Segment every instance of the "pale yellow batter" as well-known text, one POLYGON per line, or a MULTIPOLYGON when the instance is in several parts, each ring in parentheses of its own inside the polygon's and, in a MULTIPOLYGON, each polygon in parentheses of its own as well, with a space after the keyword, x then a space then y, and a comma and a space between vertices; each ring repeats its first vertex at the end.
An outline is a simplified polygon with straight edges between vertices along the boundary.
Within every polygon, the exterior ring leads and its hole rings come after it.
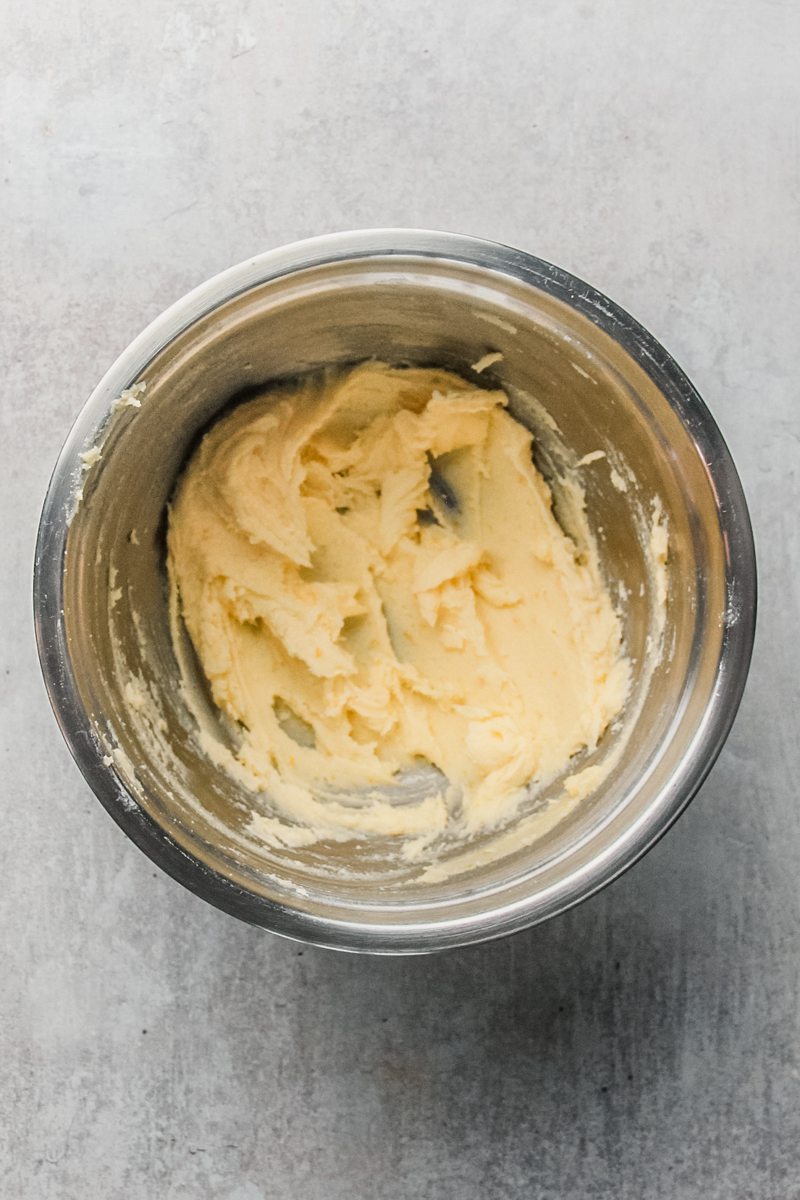
POLYGON ((282 821, 315 837, 376 833, 430 839, 442 831, 468 833, 506 818, 529 783, 563 772, 572 756, 594 745, 625 702, 629 676, 618 620, 592 553, 580 554, 552 515, 550 492, 531 460, 531 434, 507 413, 504 392, 482 390, 449 373, 368 362, 345 373, 318 375, 290 392, 273 392, 239 407, 213 427, 184 471, 169 518, 169 573, 175 608, 181 612, 217 705, 242 731, 236 758, 247 779, 267 793, 282 821), (446 780, 417 803, 396 805, 376 792, 421 763, 437 766, 446 780))

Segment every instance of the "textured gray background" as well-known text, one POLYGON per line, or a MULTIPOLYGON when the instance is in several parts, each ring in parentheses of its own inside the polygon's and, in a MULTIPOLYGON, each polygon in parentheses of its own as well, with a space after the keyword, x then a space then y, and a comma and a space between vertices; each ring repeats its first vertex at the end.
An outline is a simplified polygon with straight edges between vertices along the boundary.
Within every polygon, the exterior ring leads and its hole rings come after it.
POLYGON ((324 2, 40 0, 31 11, 3 0, 0 303, 2 548, 2 800, 0 912, 0 1197, 153 1200, 604 1198, 786 1198, 800 1196, 800 884, 798 566, 800 162, 797 0, 669 0, 324 2), (585 277, 632 311, 667 344, 706 396, 732 447, 752 506, 760 557, 762 604, 754 668, 736 728, 706 787, 676 828, 635 870, 577 912, 509 941, 426 960, 372 961, 295 947, 215 912, 157 872, 114 826, 80 781, 49 714, 34 655, 28 594, 35 523, 50 469, 70 421, 106 366, 143 324, 194 283, 253 252, 314 232, 382 223, 450 228, 516 243, 585 277))

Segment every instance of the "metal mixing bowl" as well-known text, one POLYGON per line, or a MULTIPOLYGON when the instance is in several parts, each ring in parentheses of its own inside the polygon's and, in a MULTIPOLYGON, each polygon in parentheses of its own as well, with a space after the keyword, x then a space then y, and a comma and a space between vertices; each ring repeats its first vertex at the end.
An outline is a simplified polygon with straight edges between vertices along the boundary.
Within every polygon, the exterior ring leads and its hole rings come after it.
POLYGON ((756 577, 751 529, 739 479, 718 429, 690 382, 663 348, 619 307, 565 271, 516 250, 456 235, 392 230, 337 234, 284 247, 236 266, 193 291, 152 323, 123 353, 90 397, 66 440, 44 504, 36 553, 34 592, 36 631, 43 674, 62 733, 93 791, 130 838, 161 867, 202 897, 245 920, 322 945, 376 952, 419 952, 500 936, 551 916, 598 890, 645 852, 684 808, 708 772, 731 726, 744 686, 754 633, 756 577), (497 834, 483 833, 473 847, 478 861, 468 872, 426 882, 381 842, 273 851, 246 836, 251 799, 199 749, 185 706, 168 627, 164 561, 165 507, 188 452, 220 408, 249 389, 323 365, 378 357, 461 370, 491 350, 504 355, 483 377, 510 390, 514 415, 535 429, 538 464, 557 489, 564 467, 599 449, 636 479, 621 491, 606 466, 582 472, 605 574, 613 591, 623 585, 625 638, 636 669, 634 690, 623 717, 591 760, 605 761, 623 736, 626 749, 601 786, 535 841, 524 839, 496 854, 497 834), (641 525, 657 499, 669 526, 667 615, 661 656, 651 673, 643 669, 649 640, 658 637, 656 583, 648 565, 641 525), (162 714, 155 735, 138 713, 131 677, 150 690, 162 714), (113 403, 140 379, 147 382, 141 405, 113 403))

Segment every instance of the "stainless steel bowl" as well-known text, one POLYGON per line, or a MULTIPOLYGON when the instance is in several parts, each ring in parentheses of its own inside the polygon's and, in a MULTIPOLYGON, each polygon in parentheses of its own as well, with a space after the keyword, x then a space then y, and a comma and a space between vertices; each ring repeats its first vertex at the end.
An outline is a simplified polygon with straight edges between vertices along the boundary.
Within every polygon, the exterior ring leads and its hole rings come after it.
POLYGON ((592 894, 643 854, 679 814, 702 782, 728 733, 744 687, 754 633, 756 577, 751 529, 739 479, 718 429, 690 382, 664 349, 626 313, 576 277, 517 250, 447 233, 387 230, 332 235, 266 253, 220 274, 171 307, 126 349, 90 397, 66 440, 44 504, 36 553, 34 593, 36 630, 44 678, 65 739, 95 794, 132 840, 173 877, 223 910, 279 933, 334 947, 375 952, 421 952, 495 937, 545 919, 592 894), (564 465, 598 449, 631 468, 636 484, 619 491, 606 468, 583 472, 608 583, 625 588, 625 636, 638 671, 627 715, 597 751, 601 761, 626 736, 626 750, 603 783, 542 837, 496 852, 496 834, 484 834, 475 848, 481 861, 468 872, 426 883, 381 843, 276 851, 254 843, 245 831, 250 801, 200 750, 184 705, 168 627, 164 569, 165 509, 177 476, 199 434, 225 405, 249 388, 326 364, 355 362, 371 356, 465 369, 489 350, 504 355, 489 376, 512 393, 514 413, 536 431, 540 466, 557 488, 564 465), (652 673, 640 668, 656 629, 657 600, 641 537, 641 521, 656 498, 667 518, 670 543, 664 652, 652 673), (157 700, 162 717, 156 741, 139 716, 129 680, 137 677, 157 700), (121 406, 121 393, 143 379, 147 390, 121 406))

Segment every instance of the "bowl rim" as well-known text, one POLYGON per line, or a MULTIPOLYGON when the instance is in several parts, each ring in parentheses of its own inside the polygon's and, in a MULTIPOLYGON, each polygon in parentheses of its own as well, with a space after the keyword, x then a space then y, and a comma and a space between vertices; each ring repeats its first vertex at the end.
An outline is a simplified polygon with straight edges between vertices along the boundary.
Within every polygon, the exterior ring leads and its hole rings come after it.
POLYGON ((641 858, 671 826, 702 785, 731 729, 745 686, 754 641, 757 599, 757 572, 752 528, 741 482, 722 434, 693 384, 664 347, 623 308, 573 274, 531 254, 503 244, 459 234, 418 229, 386 228, 338 232, 302 240, 261 253, 225 270, 196 287, 161 313, 124 349, 94 389, 70 429, 50 479, 38 527, 33 574, 34 625, 39 660, 50 703, 69 750, 94 793, 123 831, 154 863, 188 889, 225 912, 283 936, 336 949, 377 953, 420 953, 480 942, 512 933, 559 914, 600 890, 641 858), (357 921, 310 913, 247 890, 190 854, 155 821, 102 762, 102 753, 87 731, 90 721, 81 701, 69 653, 63 611, 63 572, 69 524, 68 503, 82 447, 107 416, 111 402, 138 379, 154 356, 201 317, 254 286, 313 267, 361 258, 395 256, 457 261, 508 275, 569 305, 617 342, 660 390, 685 425, 691 416, 691 434, 719 497, 717 512, 727 550, 726 579, 728 606, 737 618, 725 624, 714 690, 688 751, 642 815, 607 850, 545 890, 472 914, 389 924, 366 919, 362 909, 357 921))

